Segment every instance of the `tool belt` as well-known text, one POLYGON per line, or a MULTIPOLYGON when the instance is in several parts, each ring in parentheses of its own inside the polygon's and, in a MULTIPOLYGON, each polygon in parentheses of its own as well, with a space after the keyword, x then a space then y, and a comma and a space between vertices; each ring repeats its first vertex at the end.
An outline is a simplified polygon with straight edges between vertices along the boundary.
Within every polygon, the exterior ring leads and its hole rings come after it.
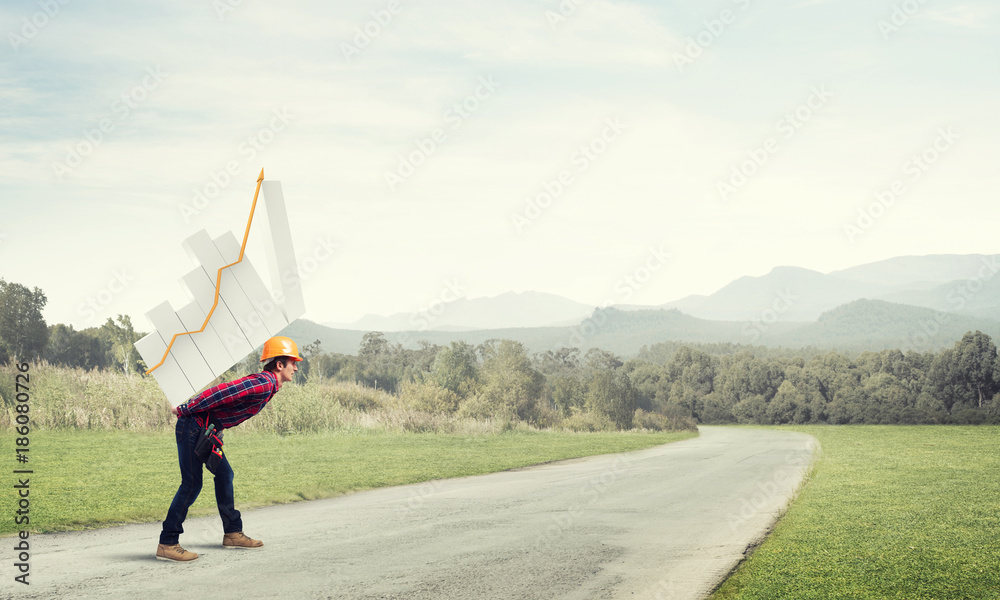
POLYGON ((203 461, 210 472, 215 474, 224 457, 222 449, 223 444, 222 437, 220 432, 215 431, 215 425, 211 423, 207 413, 206 412, 204 423, 199 423, 200 428, 199 435, 194 447, 194 453, 198 460, 203 461))

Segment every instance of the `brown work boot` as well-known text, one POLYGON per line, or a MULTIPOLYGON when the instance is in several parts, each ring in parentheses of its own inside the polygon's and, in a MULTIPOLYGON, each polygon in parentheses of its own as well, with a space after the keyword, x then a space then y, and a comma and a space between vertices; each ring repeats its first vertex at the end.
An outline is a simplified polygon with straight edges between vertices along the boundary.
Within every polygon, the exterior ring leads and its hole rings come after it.
POLYGON ((188 562, 197 559, 199 555, 193 552, 187 551, 178 544, 169 545, 163 544, 158 544, 156 556, 158 560, 181 562, 188 562))
POLYGON ((228 533, 224 534, 223 542, 223 546, 227 548, 258 548, 263 546, 263 542, 259 540, 255 540, 247 536, 242 532, 228 533))

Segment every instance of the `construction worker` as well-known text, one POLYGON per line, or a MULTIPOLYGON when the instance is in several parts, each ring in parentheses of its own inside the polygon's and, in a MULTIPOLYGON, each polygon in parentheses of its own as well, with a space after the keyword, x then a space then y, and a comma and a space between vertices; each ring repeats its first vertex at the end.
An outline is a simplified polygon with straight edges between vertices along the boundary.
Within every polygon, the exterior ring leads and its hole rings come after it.
MULTIPOLYGON (((204 429, 207 420, 214 424, 217 432, 233 427, 258 413, 279 390, 282 384, 291 380, 298 368, 296 363, 302 360, 295 342, 288 337, 278 336, 269 339, 264 345, 260 362, 265 363, 262 371, 209 388, 172 410, 177 417, 176 438, 181 475, 181 484, 173 499, 164 522, 156 554, 156 559, 185 562, 197 559, 199 554, 185 550, 180 546, 179 539, 188 510, 197 498, 201 489, 204 462, 194 456, 194 447, 199 435, 204 429)), ((227 460, 224 456, 214 476, 215 493, 224 532, 222 545, 226 548, 261 548, 264 542, 250 538, 243 533, 241 514, 234 506, 233 481, 234 474, 227 460)))

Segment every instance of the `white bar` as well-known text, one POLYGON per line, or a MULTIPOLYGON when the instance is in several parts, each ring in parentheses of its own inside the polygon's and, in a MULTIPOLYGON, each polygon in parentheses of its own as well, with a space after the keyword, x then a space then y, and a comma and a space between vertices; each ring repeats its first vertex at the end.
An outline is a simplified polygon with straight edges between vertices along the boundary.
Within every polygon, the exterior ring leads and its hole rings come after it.
MULTIPOLYGON (((170 354, 177 362, 180 368, 193 388, 197 391, 209 384, 215 377, 205 358, 201 354, 190 335, 178 335, 170 348, 170 354)), ((184 326, 169 303, 165 301, 151 309, 145 314, 163 341, 168 344, 174 335, 189 331, 184 326)))
POLYGON ((177 316, 180 320, 185 330, 190 331, 201 329, 205 325, 204 331, 192 334, 189 336, 205 359, 213 375, 217 377, 223 373, 238 360, 233 358, 226 349, 214 328, 212 322, 205 324, 206 312, 200 307, 196 301, 192 302, 177 311, 177 316))
MULTIPOLYGON (((270 336, 245 293, 243 291, 230 267, 222 271, 221 286, 219 290, 220 302, 224 302, 249 343, 252 349, 262 344, 270 336)), ((194 255, 206 271, 212 275, 213 297, 218 269, 230 263, 225 261, 212 241, 203 230, 185 240, 183 244, 186 250, 194 255)))
MULTIPOLYGON (((249 315, 248 320, 255 322, 260 321, 268 331, 269 337, 277 334, 289 324, 273 299, 269 291, 245 253, 243 260, 229 269, 234 275, 256 311, 257 315, 252 321, 249 315)), ((227 264, 235 261, 239 258, 240 246, 232 232, 227 232, 213 241, 227 264)))
MULTIPOLYGON (((210 323, 214 328, 227 352, 232 359, 231 366, 250 353, 254 351, 242 330, 236 322, 224 301, 220 298, 218 305, 212 315, 210 323)), ((182 280, 185 286, 198 303, 206 315, 212 308, 215 292, 215 283, 203 268, 199 267, 193 271, 185 275, 182 280)))
MULTIPOLYGON (((177 406, 187 401, 194 393, 194 388, 187 379, 172 355, 168 354, 164 363, 151 373, 172 406, 177 406)), ((153 331, 139 340, 134 344, 149 369, 159 363, 162 359, 167 346, 157 332, 153 331)))
POLYGON ((269 239, 272 251, 268 253, 268 260, 273 289, 283 308, 286 320, 290 323, 305 313, 305 308, 301 281, 299 275, 287 213, 280 181, 268 181, 264 180, 261 189, 266 209, 267 222, 266 235, 269 239))

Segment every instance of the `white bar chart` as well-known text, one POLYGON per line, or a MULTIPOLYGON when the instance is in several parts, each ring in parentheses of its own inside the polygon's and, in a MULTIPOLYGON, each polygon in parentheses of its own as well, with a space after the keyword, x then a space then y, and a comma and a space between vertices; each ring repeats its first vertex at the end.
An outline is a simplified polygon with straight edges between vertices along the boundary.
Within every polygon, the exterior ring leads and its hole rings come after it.
MULTIPOLYGON (((305 312, 304 302, 286 209, 280 181, 262 181, 263 173, 259 181, 266 217, 261 219, 270 273, 271 289, 244 254, 234 234, 228 231, 213 239, 204 229, 183 241, 182 246, 197 266, 180 279, 192 300, 176 311, 168 302, 163 302, 146 313, 155 330, 136 342, 135 346, 170 403, 175 406, 182 403, 305 312)), ((247 234, 253 222, 252 211, 247 234)))

